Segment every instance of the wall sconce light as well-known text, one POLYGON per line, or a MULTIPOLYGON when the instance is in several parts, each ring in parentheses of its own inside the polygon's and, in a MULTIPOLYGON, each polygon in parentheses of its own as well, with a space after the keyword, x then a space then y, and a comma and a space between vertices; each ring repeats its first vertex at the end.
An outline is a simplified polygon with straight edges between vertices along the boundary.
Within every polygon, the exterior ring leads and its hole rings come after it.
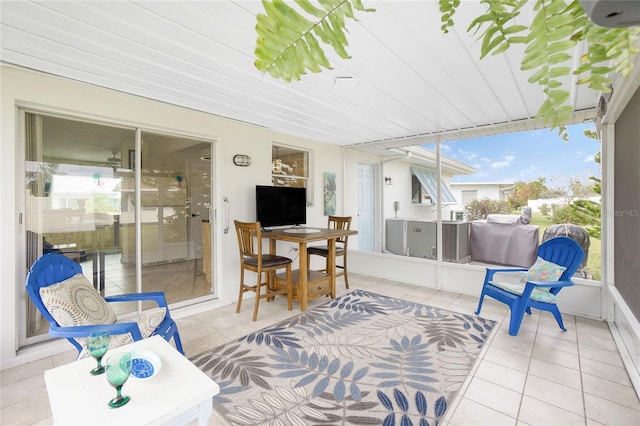
POLYGON ((251 165, 251 157, 247 155, 241 154, 235 154, 233 158, 233 162, 236 166, 247 167, 251 165))
POLYGON ((385 177, 384 180, 386 185, 393 185, 393 182, 391 177, 385 177))

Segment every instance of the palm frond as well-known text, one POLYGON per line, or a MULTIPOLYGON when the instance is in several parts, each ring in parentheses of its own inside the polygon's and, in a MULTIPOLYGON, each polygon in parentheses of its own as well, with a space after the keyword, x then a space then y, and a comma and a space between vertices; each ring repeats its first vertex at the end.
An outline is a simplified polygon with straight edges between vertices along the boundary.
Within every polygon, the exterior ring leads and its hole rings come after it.
POLYGON ((454 25, 453 17, 456 11, 460 4, 460 0, 439 0, 439 10, 441 13, 441 23, 442 21, 441 29, 446 35, 449 31, 447 30, 454 25))
POLYGON ((262 0, 265 12, 258 15, 256 29, 258 35, 255 52, 256 57, 255 66, 259 70, 286 81, 299 80, 307 70, 316 73, 323 69, 330 69, 331 65, 325 54, 321 44, 328 45, 342 58, 350 58, 346 49, 348 42, 346 35, 346 19, 355 19, 354 10, 370 12, 374 9, 365 9, 360 0, 321 0, 317 3, 323 8, 316 7, 307 0, 296 0, 294 5, 289 5, 283 0, 262 0))
POLYGON ((569 91, 562 88, 562 80, 571 75, 584 76, 577 80, 577 84, 588 84, 591 89, 610 92, 611 73, 616 72, 624 76, 629 74, 633 66, 633 57, 639 52, 635 45, 640 35, 640 28, 600 28, 590 22, 578 0, 573 0, 568 4, 563 0, 535 0, 535 16, 529 28, 514 24, 519 10, 527 0, 483 0, 488 6, 488 11, 473 21, 467 31, 484 29, 481 34, 482 42, 481 57, 504 52, 513 44, 526 44, 525 55, 521 62, 521 70, 533 72, 528 81, 541 87, 545 98, 536 115, 553 129, 557 129, 559 135, 565 140, 569 140, 566 125, 570 120, 573 112, 569 91), (568 54, 581 42, 586 43, 587 52, 581 59, 581 64, 575 68, 571 62, 572 55, 568 54), (525 36, 520 35, 523 30, 527 31, 525 36))
MULTIPOLYGON (((532 73, 529 82, 540 86, 545 96, 536 116, 567 141, 569 135, 566 126, 570 121, 573 111, 569 91, 563 88, 563 82, 570 76, 577 78, 577 84, 587 84, 594 90, 609 92, 612 72, 626 77, 632 71, 634 58, 638 53, 637 42, 640 37, 640 27, 618 28, 602 28, 592 24, 578 0, 497 0, 481 0, 487 7, 486 12, 474 19, 466 30, 476 33, 481 41, 481 59, 489 54, 496 55, 506 51, 513 45, 523 43, 526 47, 521 69, 532 73), (535 1, 533 21, 527 26, 517 23, 521 8, 530 1, 535 1), (577 48, 579 43, 586 43, 586 51, 577 67, 572 63, 571 52, 577 48)), ((372 12, 376 9, 365 8, 360 0, 318 0, 319 8, 307 0, 297 0, 289 5, 283 0, 263 0, 265 13, 257 16, 256 69, 286 81, 298 80, 308 71, 316 73, 332 67, 323 50, 324 45, 330 46, 341 58, 349 58, 346 24, 348 19, 356 20, 354 10, 372 12)), ((461 2, 457 0, 438 0, 444 34, 454 25, 453 17, 461 2)))

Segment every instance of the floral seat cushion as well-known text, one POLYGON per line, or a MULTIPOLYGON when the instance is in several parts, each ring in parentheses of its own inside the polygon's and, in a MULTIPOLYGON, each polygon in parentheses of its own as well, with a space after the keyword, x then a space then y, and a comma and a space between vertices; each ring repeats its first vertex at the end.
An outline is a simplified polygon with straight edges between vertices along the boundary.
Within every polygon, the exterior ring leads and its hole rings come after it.
MULTIPOLYGON (((527 272, 521 279, 519 283, 509 283, 494 281, 490 281, 491 284, 513 294, 522 295, 526 284, 529 280, 537 282, 557 282, 567 268, 547 261, 538 256, 536 262, 531 266, 527 272)), ((536 287, 533 291, 530 297, 532 300, 545 303, 557 304, 557 297, 549 291, 549 287, 536 287)))
MULTIPOLYGON (((538 256, 536 262, 529 269, 525 275, 521 278, 520 283, 526 284, 529 280, 539 282, 557 282, 567 268, 545 260, 538 256)), ((548 291, 548 288, 540 289, 548 291)))
MULTIPOLYGON (((549 292, 547 288, 534 288, 534 289, 530 297, 532 301, 533 300, 538 302, 556 304, 557 302, 557 297, 553 294, 549 292)), ((489 283, 510 293, 517 295, 522 295, 526 284, 522 283, 510 283, 491 281, 489 283)))

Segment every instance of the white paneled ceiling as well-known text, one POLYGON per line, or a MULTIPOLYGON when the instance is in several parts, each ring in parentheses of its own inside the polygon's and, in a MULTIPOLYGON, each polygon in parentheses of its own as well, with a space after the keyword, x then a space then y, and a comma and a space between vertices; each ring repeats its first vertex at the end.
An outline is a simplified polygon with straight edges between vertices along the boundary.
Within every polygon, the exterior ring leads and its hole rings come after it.
MULTIPOLYGON (((301 81, 286 83, 262 74, 253 67, 256 15, 263 10, 260 1, 0 1, 1 34, 1 59, 3 63, 24 67, 254 124, 278 131, 385 155, 389 148, 414 145, 435 140, 435 136, 448 140, 539 128, 533 119, 542 100, 541 89, 527 83, 528 74, 518 70, 522 48, 513 48, 508 54, 479 59, 479 42, 465 31, 469 22, 483 10, 478 1, 463 1, 455 16, 456 26, 448 35, 441 34, 438 1, 363 1, 366 7, 376 7, 376 13, 357 13, 358 22, 348 22, 351 60, 344 60, 329 52, 334 69, 304 76, 301 81), (335 88, 334 83, 337 77, 350 77, 358 80, 354 88, 335 88)), ((594 118, 598 94, 568 79, 564 86, 572 91, 571 101, 576 112, 574 123, 594 118)), ((522 22, 530 22, 531 11, 523 11, 522 22)))

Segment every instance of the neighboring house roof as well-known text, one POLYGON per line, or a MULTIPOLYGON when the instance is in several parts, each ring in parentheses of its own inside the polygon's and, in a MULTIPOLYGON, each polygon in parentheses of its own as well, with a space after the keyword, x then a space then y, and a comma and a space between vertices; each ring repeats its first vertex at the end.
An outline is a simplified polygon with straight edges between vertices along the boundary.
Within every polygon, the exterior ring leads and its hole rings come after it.
MULTIPOLYGON (((405 161, 413 165, 436 171, 436 152, 417 146, 413 147, 406 147, 392 150, 405 157, 400 159, 405 161)), ((441 167, 442 173, 454 175, 466 175, 475 173, 475 168, 469 165, 445 156, 441 155, 441 167)))
POLYGON ((492 198, 497 196, 498 199, 504 199, 515 190, 515 182, 451 182, 450 186, 457 194, 461 194, 466 191, 473 191, 482 193, 481 197, 487 197, 492 198))
POLYGON ((471 186, 469 187, 478 186, 496 186, 500 189, 510 189, 515 186, 515 182, 451 182, 450 185, 453 186, 471 186))

